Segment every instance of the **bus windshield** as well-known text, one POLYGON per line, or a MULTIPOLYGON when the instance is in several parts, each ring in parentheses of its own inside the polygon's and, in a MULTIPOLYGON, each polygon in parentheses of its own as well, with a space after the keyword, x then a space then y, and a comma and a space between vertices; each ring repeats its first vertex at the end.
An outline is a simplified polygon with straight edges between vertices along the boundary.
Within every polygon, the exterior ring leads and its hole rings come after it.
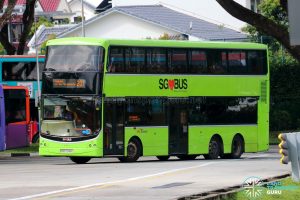
POLYGON ((43 80, 42 90, 44 94, 68 94, 72 95, 93 94, 97 94, 101 92, 101 75, 103 64, 103 48, 98 46, 86 46, 68 45, 62 46, 56 45, 58 46, 49 46, 48 49, 47 58, 42 78, 43 80))
POLYGON ((62 97, 47 97, 43 98, 43 109, 42 116, 43 120, 42 125, 42 134, 51 136, 72 137, 83 137, 95 135, 99 134, 100 128, 100 122, 101 102, 99 99, 91 97, 62 97))
POLYGON ((45 71, 62 71, 66 72, 79 71, 98 71, 102 69, 103 48, 96 46, 86 46, 70 45, 66 45, 62 46, 58 45, 59 46, 48 46, 47 59, 45 69, 45 71))

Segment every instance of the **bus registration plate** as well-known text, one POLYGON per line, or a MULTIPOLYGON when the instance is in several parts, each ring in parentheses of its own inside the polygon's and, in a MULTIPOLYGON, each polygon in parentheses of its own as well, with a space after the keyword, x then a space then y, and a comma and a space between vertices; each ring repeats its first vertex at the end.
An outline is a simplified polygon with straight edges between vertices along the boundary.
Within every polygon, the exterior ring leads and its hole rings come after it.
POLYGON ((63 153, 72 153, 73 151, 73 149, 60 149, 60 152, 63 153))

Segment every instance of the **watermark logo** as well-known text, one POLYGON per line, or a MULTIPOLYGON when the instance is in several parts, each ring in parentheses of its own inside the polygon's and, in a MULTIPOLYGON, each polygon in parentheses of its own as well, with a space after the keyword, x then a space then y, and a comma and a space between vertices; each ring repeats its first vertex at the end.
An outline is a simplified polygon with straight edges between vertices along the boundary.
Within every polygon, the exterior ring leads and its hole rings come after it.
POLYGON ((243 191, 245 195, 248 199, 259 199, 259 197, 261 197, 265 195, 282 195, 283 191, 291 190, 295 190, 299 189, 299 186, 291 185, 283 185, 282 181, 263 182, 263 180, 259 177, 251 176, 246 179, 243 183, 243 191))
POLYGON ((243 186, 245 194, 248 198, 256 198, 262 195, 263 191, 263 184, 262 179, 258 177, 252 176, 253 177, 249 177, 244 181, 243 186))

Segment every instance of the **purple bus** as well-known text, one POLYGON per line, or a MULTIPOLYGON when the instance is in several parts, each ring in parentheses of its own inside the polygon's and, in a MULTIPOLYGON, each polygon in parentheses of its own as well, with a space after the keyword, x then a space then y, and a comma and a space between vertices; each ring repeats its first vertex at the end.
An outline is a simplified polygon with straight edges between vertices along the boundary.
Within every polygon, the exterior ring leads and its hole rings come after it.
POLYGON ((29 93, 27 88, 22 86, 4 86, 0 85, 0 151, 21 147, 29 146, 30 142, 29 135, 30 116, 29 101, 29 93))

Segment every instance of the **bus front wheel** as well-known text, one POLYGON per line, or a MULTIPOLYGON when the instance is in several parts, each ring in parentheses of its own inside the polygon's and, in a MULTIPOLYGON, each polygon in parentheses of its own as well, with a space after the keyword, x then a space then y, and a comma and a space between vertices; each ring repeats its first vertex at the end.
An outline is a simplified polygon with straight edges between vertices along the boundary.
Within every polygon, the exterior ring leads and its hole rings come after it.
POLYGON ((91 160, 91 158, 89 157, 70 157, 71 161, 72 161, 77 164, 84 164, 91 160))
POLYGON ((221 144, 218 138, 217 137, 213 137, 210 142, 209 145, 209 153, 204 155, 204 158, 207 159, 217 159, 221 153, 221 144))
POLYGON ((122 162, 134 162, 138 160, 141 155, 142 148, 140 142, 138 140, 134 139, 130 140, 130 141, 127 146, 127 156, 123 157, 119 157, 119 160, 122 162))

